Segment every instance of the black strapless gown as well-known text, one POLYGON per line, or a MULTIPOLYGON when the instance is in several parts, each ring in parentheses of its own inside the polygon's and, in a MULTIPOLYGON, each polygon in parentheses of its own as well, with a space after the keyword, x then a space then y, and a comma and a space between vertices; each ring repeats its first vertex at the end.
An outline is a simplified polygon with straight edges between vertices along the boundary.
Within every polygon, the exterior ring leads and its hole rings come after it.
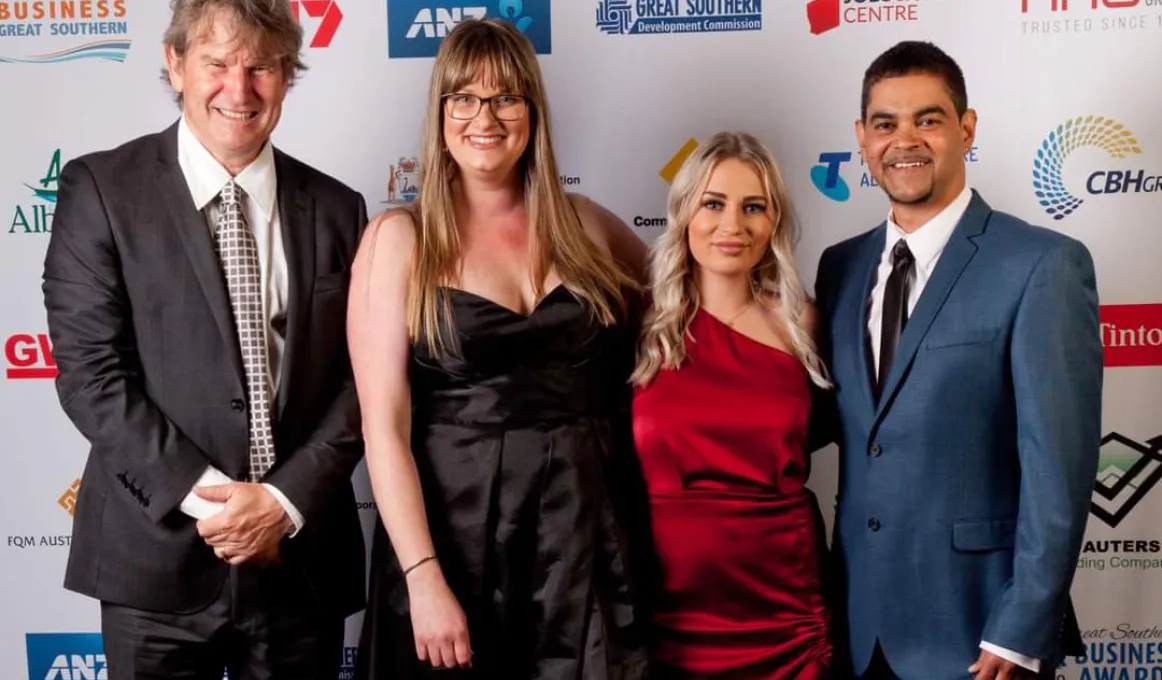
POLYGON ((433 358, 423 342, 413 346, 410 376, 413 402, 412 443, 435 549, 448 582, 467 615, 474 657, 471 671, 435 670, 417 659, 408 610, 407 586, 381 521, 377 521, 372 548, 369 600, 359 648, 356 677, 371 680, 400 680, 426 676, 501 679, 616 679, 645 677, 646 659, 625 576, 626 554, 606 483, 606 459, 611 453, 614 410, 624 403, 626 352, 632 352, 624 327, 603 328, 586 306, 562 286, 551 291, 527 317, 464 290, 441 289, 450 299, 460 347, 452 358, 433 358))

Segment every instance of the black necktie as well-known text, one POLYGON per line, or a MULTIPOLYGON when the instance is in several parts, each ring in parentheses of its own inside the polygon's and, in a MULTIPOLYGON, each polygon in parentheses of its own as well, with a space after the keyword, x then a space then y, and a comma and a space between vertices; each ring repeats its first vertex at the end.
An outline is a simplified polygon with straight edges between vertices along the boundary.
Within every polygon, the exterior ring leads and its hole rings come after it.
POLYGON ((907 320, 907 303, 911 270, 914 263, 914 258, 905 241, 900 238, 892 249, 892 270, 887 281, 884 294, 878 374, 875 393, 877 401, 888 378, 896 351, 907 320))

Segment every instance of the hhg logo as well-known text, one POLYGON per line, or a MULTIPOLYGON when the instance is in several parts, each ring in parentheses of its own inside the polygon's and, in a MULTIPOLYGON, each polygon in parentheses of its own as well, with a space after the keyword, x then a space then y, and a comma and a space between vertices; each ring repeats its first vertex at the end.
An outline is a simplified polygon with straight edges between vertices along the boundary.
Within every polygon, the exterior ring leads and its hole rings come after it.
POLYGON ((58 373, 57 365, 51 354, 50 340, 47 334, 40 333, 35 336, 27 334, 18 334, 10 336, 5 343, 4 352, 8 367, 5 375, 9 380, 22 379, 55 379, 58 373))
MULTIPOLYGON (((1119 159, 1141 155, 1142 151, 1134 134, 1121 123, 1111 118, 1090 115, 1073 118, 1058 125, 1045 137, 1035 154, 1032 171, 1034 192, 1040 204, 1053 219, 1060 220, 1078 210, 1084 202, 1065 183, 1063 169, 1067 158, 1076 150, 1088 147, 1101 148, 1110 158, 1119 159)), ((1155 192, 1162 190, 1162 177, 1147 174, 1147 170, 1099 169, 1090 174, 1085 184, 1086 193, 1092 195, 1155 192)))
POLYGON ((596 12, 596 27, 606 34, 653 34, 730 32, 763 30, 762 0, 636 0, 598 0, 596 12))
POLYGON ((127 0, 54 0, 50 2, 0 2, 0 63, 49 64, 69 62, 84 59, 95 59, 124 62, 132 43, 129 34, 127 0))
POLYGON ((102 635, 94 633, 27 633, 26 638, 27 660, 30 680, 108 680, 109 676, 103 650, 102 635))
POLYGON ((876 4, 868 0, 810 0, 805 7, 810 31, 815 36, 838 28, 842 24, 883 24, 916 21, 918 8, 921 0, 897 0, 891 3, 876 4))
POLYGON ((435 56, 443 39, 455 25, 464 20, 498 17, 511 22, 529 38, 538 54, 551 54, 551 23, 550 0, 387 0, 388 26, 388 58, 418 58, 435 56))
POLYGON ((57 500, 58 505, 68 513, 72 518, 75 514, 75 508, 81 484, 81 479, 75 479, 72 484, 57 500))
MULTIPOLYGON (((859 155, 860 175, 858 183, 859 188, 876 188, 878 184, 868 169, 861 153, 857 151, 827 151, 820 154, 816 165, 810 168, 810 178, 812 183, 819 192, 834 201, 843 202, 849 199, 852 192, 848 182, 841 173, 841 166, 852 161, 855 156, 859 155)), ((965 156, 965 163, 978 163, 978 147, 974 146, 965 156)))
POLYGON ((1102 440, 1097 477, 1090 512, 1111 527, 1116 527, 1150 491, 1162 477, 1162 435, 1153 438, 1144 443, 1134 441, 1115 432, 1106 435, 1102 440))
POLYGON ((30 197, 37 199, 37 203, 16 206, 8 234, 48 234, 51 230, 51 219, 54 213, 49 208, 55 206, 57 198, 57 190, 61 167, 61 154, 58 148, 54 153, 44 176, 32 184, 23 185, 31 191, 30 197))
POLYGON ((290 4, 296 20, 302 22, 301 15, 305 13, 307 17, 319 20, 309 43, 309 48, 325 48, 329 47, 343 19, 343 15, 336 0, 292 0, 290 4))

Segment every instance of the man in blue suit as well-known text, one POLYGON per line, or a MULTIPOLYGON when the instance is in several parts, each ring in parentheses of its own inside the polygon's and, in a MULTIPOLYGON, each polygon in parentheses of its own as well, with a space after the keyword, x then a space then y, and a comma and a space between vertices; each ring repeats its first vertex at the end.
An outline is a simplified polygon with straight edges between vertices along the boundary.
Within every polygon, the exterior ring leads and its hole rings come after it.
POLYGON ((930 43, 904 42, 880 55, 865 73, 857 133, 864 160, 890 200, 890 217, 876 228, 826 249, 819 263, 816 294, 826 329, 820 345, 834 380, 841 464, 834 543, 840 598, 840 649, 858 677, 927 680, 1049 677, 1063 656, 1082 652, 1069 592, 1087 519, 1099 453, 1102 362, 1095 277, 1090 254, 1080 242, 994 210, 965 182, 965 155, 973 145, 977 116, 968 106, 962 72, 950 57, 930 43))

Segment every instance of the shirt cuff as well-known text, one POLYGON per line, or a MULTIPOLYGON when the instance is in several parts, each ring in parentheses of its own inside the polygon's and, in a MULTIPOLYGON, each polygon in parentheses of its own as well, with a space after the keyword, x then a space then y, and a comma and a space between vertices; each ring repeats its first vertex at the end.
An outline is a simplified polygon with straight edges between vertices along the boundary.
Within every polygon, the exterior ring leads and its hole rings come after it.
POLYGON ((269 483, 264 483, 261 485, 265 488, 276 498, 292 521, 295 527, 293 532, 288 535, 292 538, 300 532, 305 522, 302 515, 297 509, 283 493, 269 483))
POLYGON ((981 649, 1021 666, 1035 673, 1039 673, 1041 660, 1034 657, 1029 657, 984 641, 980 644, 981 649))
MULTIPOLYGON (((179 505, 181 512, 198 520, 205 519, 216 514, 224 508, 225 503, 206 500, 197 495, 191 490, 179 505)), ((204 486, 212 486, 232 483, 234 481, 212 466, 208 466, 203 473, 195 483, 193 488, 204 486)))

